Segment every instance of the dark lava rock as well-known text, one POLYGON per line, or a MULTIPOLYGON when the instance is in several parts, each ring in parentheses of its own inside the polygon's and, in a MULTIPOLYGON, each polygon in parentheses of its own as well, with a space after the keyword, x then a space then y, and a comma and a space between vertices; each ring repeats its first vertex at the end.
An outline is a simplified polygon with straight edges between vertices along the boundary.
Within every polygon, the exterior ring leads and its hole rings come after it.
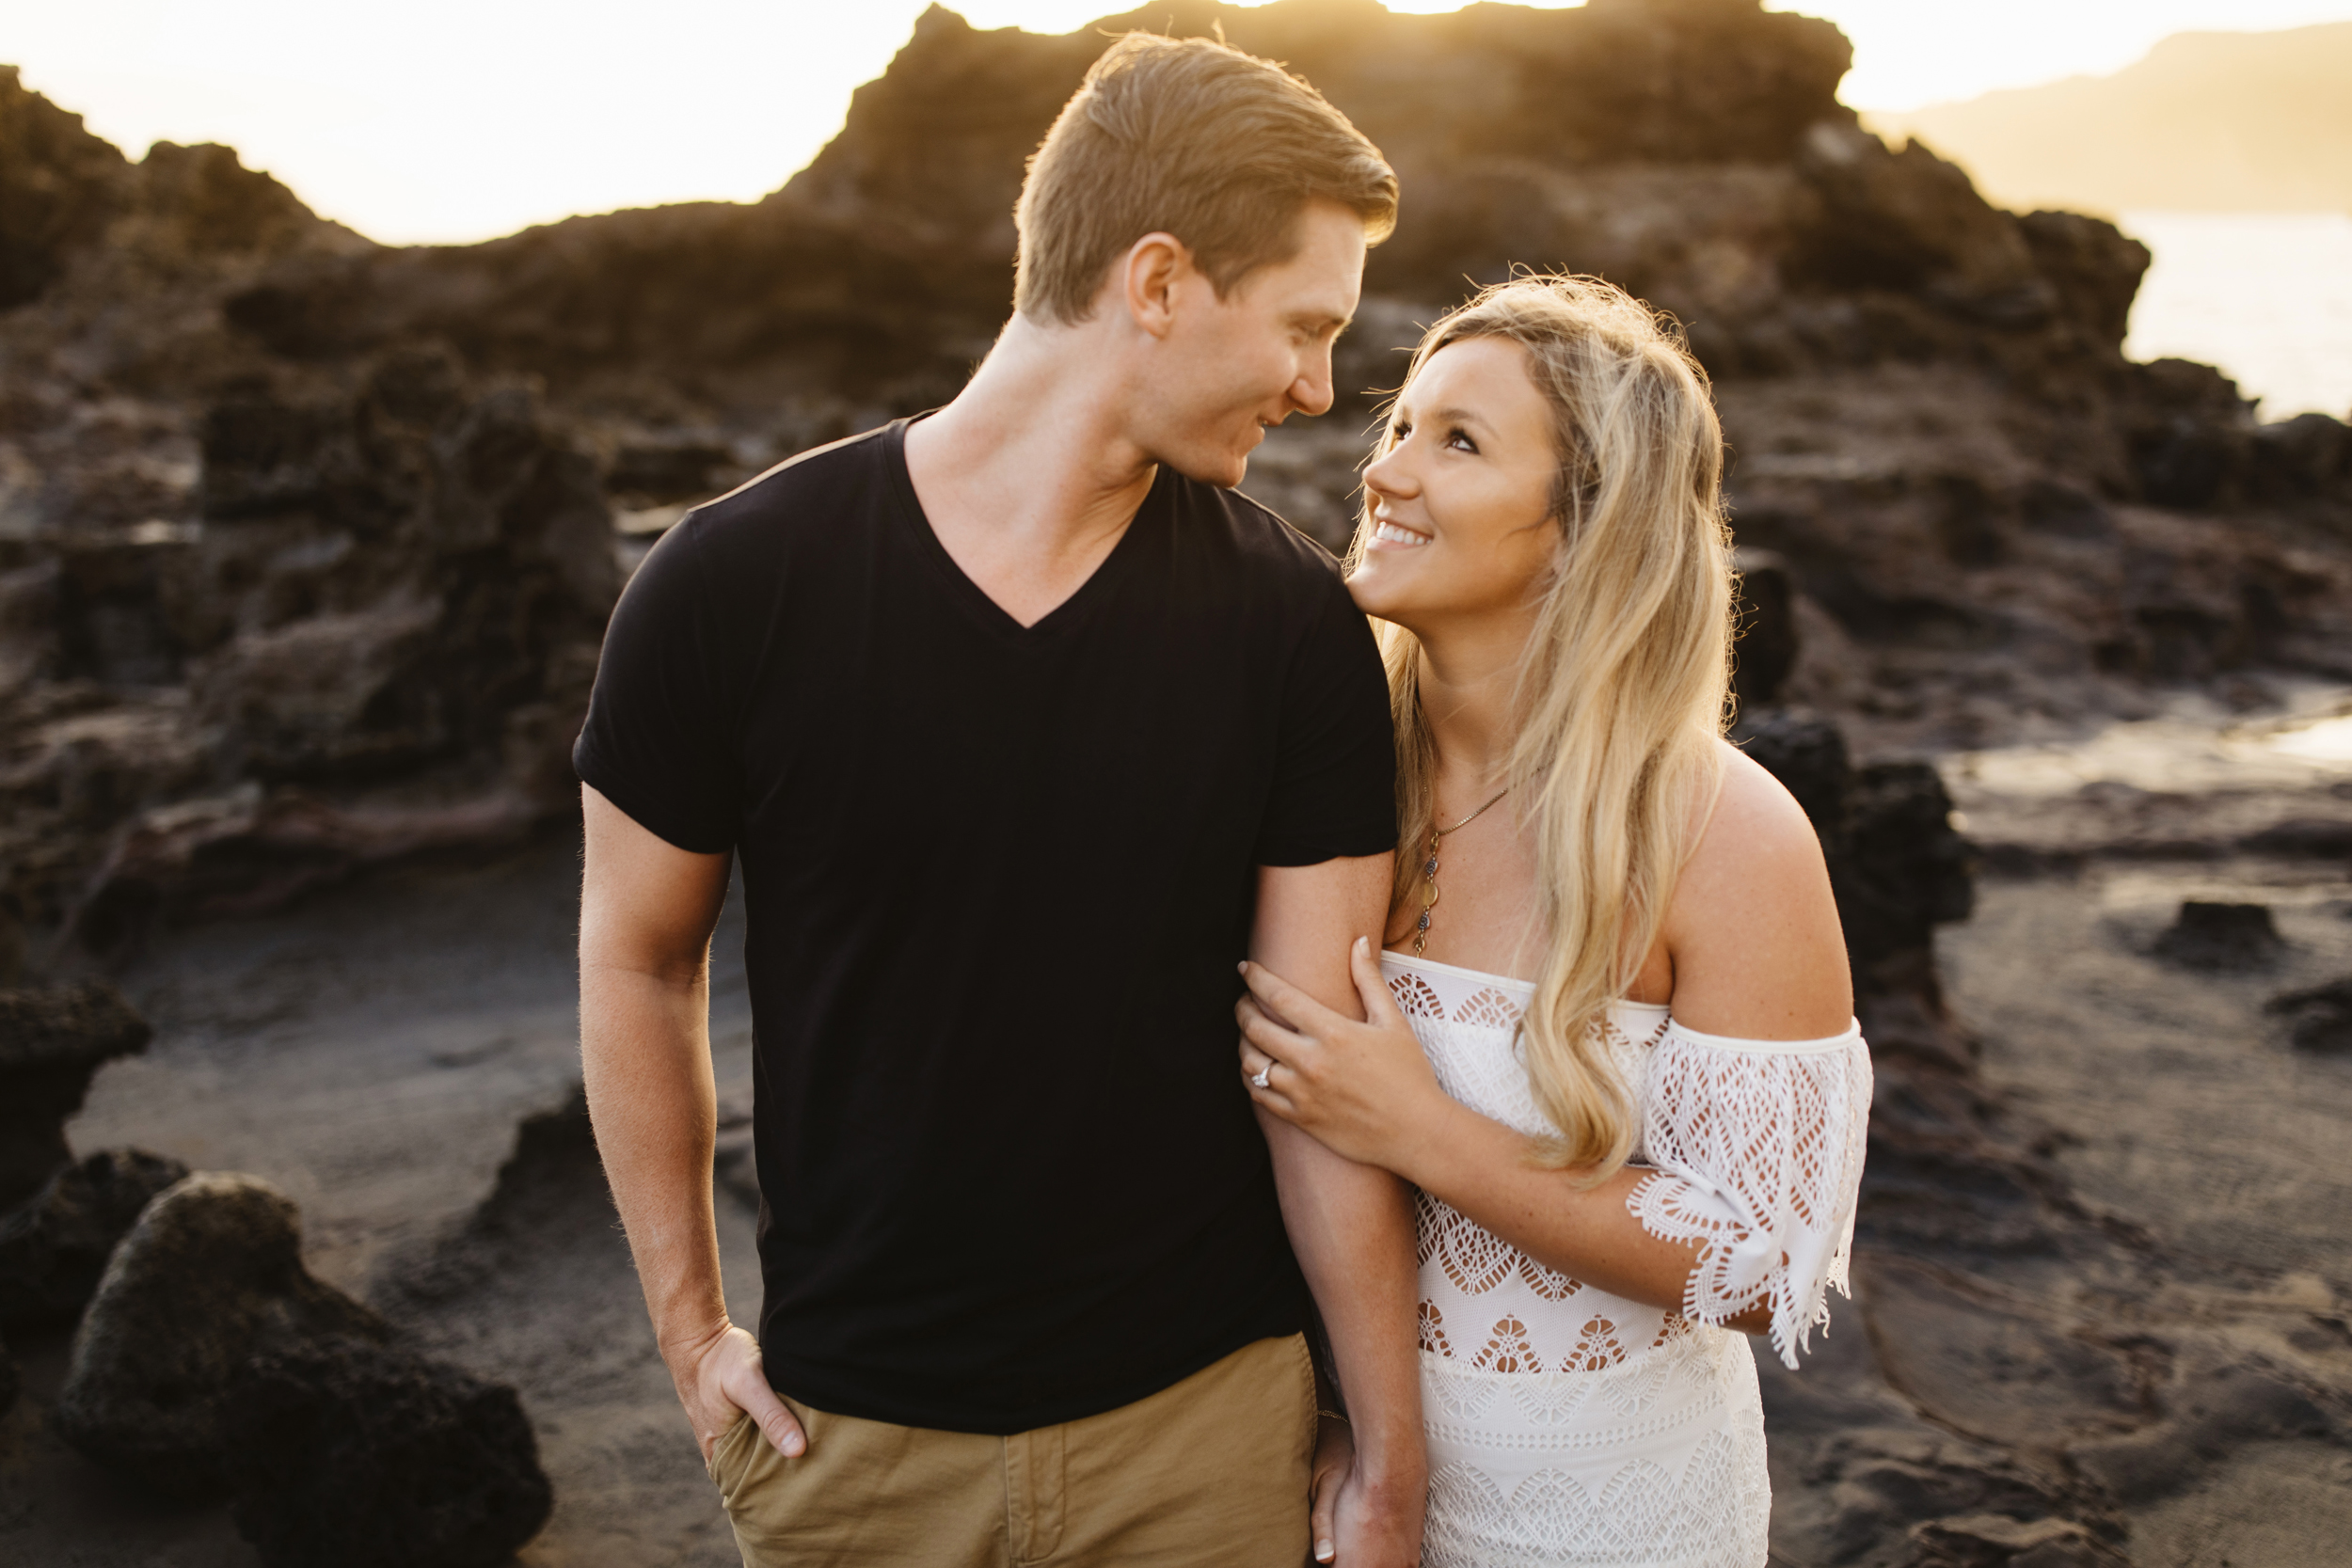
POLYGON ((1770 704, 1793 668, 1801 650, 1801 636, 1796 618, 1796 586, 1787 565, 1757 551, 1742 551, 1740 561, 1739 595, 1736 610, 1739 625, 1732 686, 1740 712, 1770 704))
POLYGON ((2283 948, 2268 907, 2186 899, 2181 906, 2174 924, 2158 937, 2152 950, 2155 956, 2188 968, 2215 971, 2239 971, 2265 967, 2274 960, 2283 948))
POLYGON ((373 1311, 310 1276, 301 1263, 298 1212, 292 1201, 255 1177, 208 1173, 189 1177, 153 1201, 117 1249, 77 1332, 56 1413, 66 1439, 88 1458, 172 1495, 194 1498, 217 1497, 229 1486, 228 1428, 234 1383, 260 1355, 387 1342, 391 1331, 373 1311))
POLYGON ((92 1075, 105 1061, 143 1050, 152 1033, 150 1025, 111 985, 95 980, 69 988, 0 990, 0 1205, 12 1205, 39 1191, 51 1175, 72 1159, 63 1132, 64 1122, 80 1108, 92 1075))
POLYGON ((22 87, 18 67, 0 67, 0 310, 37 298, 61 274, 68 253, 97 239, 114 214, 125 171, 124 159, 115 148, 83 131, 81 116, 68 113, 22 87))
POLYGON ((262 1354, 237 1381, 227 1431, 236 1525, 269 1568, 490 1568, 507 1560, 543 1527, 551 1509, 552 1490, 539 1465, 532 1430, 514 1389, 398 1351, 341 1344, 262 1354))
POLYGON ((1999 1513, 1949 1517, 1922 1523, 1911 1532, 1919 1553, 1911 1559, 1912 1568, 2130 1568, 2130 1560, 2077 1523, 2054 1517, 2021 1521, 1999 1513))
POLYGON ((0 1218, 0 1326, 39 1326, 73 1319, 94 1293, 113 1249, 152 1198, 188 1175, 187 1166, 176 1160, 135 1148, 97 1152, 57 1173, 35 1197, 0 1218))
POLYGON ((1932 765, 1922 762, 1890 762, 1855 768, 1850 762, 1842 734, 1831 721, 1775 712, 1743 723, 1733 735, 1748 755, 1780 780, 1805 812, 1823 844, 1858 988, 1869 988, 1872 975, 1888 960, 1929 948, 1933 926, 1967 919, 1974 904, 1974 850, 1951 824, 1952 802, 1932 765))
POLYGON ((5 1339, 0 1339, 0 1415, 5 1415, 12 1406, 21 1389, 21 1373, 8 1351, 5 1339))
POLYGON ((2337 1053, 2352 1052, 2352 976, 2346 976, 2320 986, 2281 994, 2265 1005, 2265 1011, 2292 1017, 2290 1038, 2296 1049, 2315 1053, 2337 1053))

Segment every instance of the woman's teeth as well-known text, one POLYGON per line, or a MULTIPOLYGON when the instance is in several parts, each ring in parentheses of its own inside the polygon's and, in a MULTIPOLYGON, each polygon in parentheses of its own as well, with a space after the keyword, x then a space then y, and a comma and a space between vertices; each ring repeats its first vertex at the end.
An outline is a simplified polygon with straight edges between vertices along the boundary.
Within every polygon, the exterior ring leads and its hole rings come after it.
POLYGON ((1430 543, 1432 536, 1408 531, 1393 523, 1383 521, 1375 525, 1375 538, 1381 541, 1406 546, 1422 546, 1430 543))

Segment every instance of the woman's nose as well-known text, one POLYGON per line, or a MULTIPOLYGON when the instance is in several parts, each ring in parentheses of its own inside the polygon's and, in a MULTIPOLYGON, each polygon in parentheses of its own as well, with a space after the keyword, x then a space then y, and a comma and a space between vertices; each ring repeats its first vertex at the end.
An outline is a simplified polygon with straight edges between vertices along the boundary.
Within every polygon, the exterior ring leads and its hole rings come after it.
POLYGON ((1411 494, 1416 487, 1410 476, 1408 465, 1401 460, 1403 447, 1393 447, 1367 466, 1364 471, 1364 483, 1375 495, 1401 499, 1411 494))

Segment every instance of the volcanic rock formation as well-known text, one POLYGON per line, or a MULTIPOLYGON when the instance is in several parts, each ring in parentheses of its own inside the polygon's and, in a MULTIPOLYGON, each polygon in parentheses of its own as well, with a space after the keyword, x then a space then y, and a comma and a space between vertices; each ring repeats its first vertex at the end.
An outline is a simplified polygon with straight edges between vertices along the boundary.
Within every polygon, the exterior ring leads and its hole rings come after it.
POLYGON ((69 1440, 89 1458, 168 1494, 196 1498, 222 1495, 230 1485, 230 1420, 236 1385, 260 1354, 327 1344, 384 1345, 392 1333, 373 1312, 310 1275, 301 1263, 298 1218, 292 1201, 252 1177, 205 1174, 189 1178, 151 1204, 116 1253, 74 1339, 72 1366, 58 1402, 59 1424, 69 1440))
POLYGON ((391 1568, 504 1562, 544 1525, 552 1500, 530 1424, 513 1389, 415 1354, 373 1311, 312 1277, 301 1264, 298 1221, 292 1202, 253 1177, 205 1175, 187 1178, 153 1202, 119 1247, 80 1327, 57 1408, 60 1430, 84 1454, 165 1492, 195 1499, 232 1493, 236 1524, 271 1568, 355 1563, 391 1568))
POLYGON ((36 1196, 0 1217, 0 1327, 24 1327, 72 1323, 95 1291, 114 1247, 130 1230, 149 1202, 189 1174, 182 1162, 135 1149, 111 1149, 96 1153, 57 1172, 36 1196))
MULTIPOLYGON (((1007 311, 1021 165, 1101 45, 1101 33, 981 32, 935 6, 818 158, 770 198, 580 217, 480 245, 384 249, 321 220, 224 149, 158 148, 135 166, 40 98, 0 77, 0 189, 31 193, 0 227, 0 717, 8 722, 0 917, 108 945, 150 918, 256 907, 381 858, 515 835, 566 807, 561 761, 614 588, 603 505, 622 513, 624 558, 691 503, 797 450, 949 397, 1007 311)), ((2093 218, 1996 211, 1922 145, 1890 151, 1835 100, 1850 50, 1833 26, 1740 0, 1606 0, 1563 12, 1485 6, 1444 16, 1392 15, 1368 0, 1294 0, 1248 9, 1180 0, 1101 24, 1224 35, 1306 75, 1385 149, 1406 190, 1400 228, 1372 257, 1359 328, 1340 355, 1338 417, 1267 443, 1252 488, 1331 544, 1343 539, 1363 420, 1419 323, 1518 265, 1599 272, 1677 314, 1722 388, 1742 549, 1773 553, 1788 593, 1783 694, 1907 743, 1965 741, 2142 703, 2148 684, 2352 668, 2352 440, 2333 420, 2259 427, 2229 383, 2202 366, 2126 363, 2119 346, 2146 251, 2093 218)))
POLYGON ((233 1517, 266 1568, 498 1568, 547 1522, 553 1495, 538 1463, 533 1433, 513 1388, 481 1381, 453 1367, 371 1346, 332 1345, 263 1353, 243 1372, 229 1421, 230 1469, 237 1494, 233 1517))
POLYGON ((91 1076, 107 1060, 143 1050, 151 1035, 149 1024, 110 984, 92 980, 72 988, 0 990, 0 1207, 13 1205, 36 1192, 72 1157, 63 1132, 65 1120, 81 1107, 91 1076))

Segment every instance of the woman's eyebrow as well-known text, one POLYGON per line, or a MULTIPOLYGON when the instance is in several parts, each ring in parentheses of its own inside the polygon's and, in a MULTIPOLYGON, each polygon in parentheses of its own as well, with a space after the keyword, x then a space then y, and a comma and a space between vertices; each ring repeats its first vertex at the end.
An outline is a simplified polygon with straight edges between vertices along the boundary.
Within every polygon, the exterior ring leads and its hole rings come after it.
POLYGON ((1486 421, 1479 415, 1472 411, 1457 407, 1447 407, 1437 410, 1426 416, 1426 422, 1459 424, 1474 423, 1484 426, 1486 421))

